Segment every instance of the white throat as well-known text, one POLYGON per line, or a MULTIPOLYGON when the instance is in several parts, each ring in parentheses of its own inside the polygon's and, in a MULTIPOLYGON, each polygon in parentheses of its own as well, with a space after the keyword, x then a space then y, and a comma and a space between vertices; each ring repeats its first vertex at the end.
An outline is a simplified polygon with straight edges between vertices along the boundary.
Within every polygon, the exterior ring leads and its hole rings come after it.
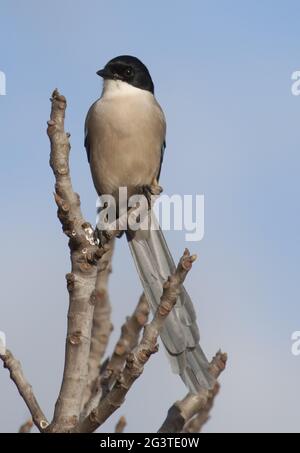
POLYGON ((123 81, 116 79, 115 80, 109 79, 105 79, 103 84, 103 88, 101 98, 107 98, 123 96, 147 96, 145 97, 154 96, 150 92, 133 86, 123 81))

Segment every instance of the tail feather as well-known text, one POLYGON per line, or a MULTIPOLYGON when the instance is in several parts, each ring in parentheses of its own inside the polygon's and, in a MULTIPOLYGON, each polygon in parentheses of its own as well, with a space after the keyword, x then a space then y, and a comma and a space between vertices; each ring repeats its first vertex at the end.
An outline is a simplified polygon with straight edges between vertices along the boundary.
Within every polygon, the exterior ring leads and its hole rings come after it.
MULTIPOLYGON (((161 336, 174 372, 179 374, 184 382, 191 392, 196 393, 202 388, 211 389, 216 382, 209 372, 209 363, 199 344, 200 336, 196 320, 196 314, 191 299, 183 286, 182 290, 178 298, 176 305, 166 320, 161 336)), ((148 301, 152 311, 155 312, 159 304, 163 289, 163 285, 169 276, 175 271, 176 267, 165 240, 164 236, 153 214, 152 228, 144 232, 138 232, 132 237, 128 237, 129 246, 132 254, 148 301), (156 228, 153 230, 153 222, 156 222, 156 228)))

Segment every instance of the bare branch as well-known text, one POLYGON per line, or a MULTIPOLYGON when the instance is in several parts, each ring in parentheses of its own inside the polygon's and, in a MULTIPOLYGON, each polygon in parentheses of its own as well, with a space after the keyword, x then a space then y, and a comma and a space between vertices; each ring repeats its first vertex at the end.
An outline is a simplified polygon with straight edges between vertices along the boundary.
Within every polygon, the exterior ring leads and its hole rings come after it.
MULTIPOLYGON (((58 206, 58 217, 62 225, 64 233, 69 237, 69 244, 72 268, 71 273, 67 275, 67 281, 69 293, 69 305, 67 335, 64 373, 60 393, 55 406, 54 418, 49 428, 48 432, 67 432, 73 429, 78 422, 80 413, 84 400, 84 391, 87 385, 88 373, 88 360, 90 349, 91 335, 94 307, 96 300, 95 286, 97 275, 97 264, 99 260, 108 249, 107 244, 99 248, 92 226, 83 217, 80 206, 79 196, 73 190, 69 168, 70 134, 64 132, 64 124, 66 105, 66 99, 56 89, 51 98, 52 106, 50 119, 47 130, 51 145, 50 164, 56 180, 55 189, 55 199, 58 206)), ((124 218, 119 219, 118 223, 107 231, 103 238, 108 242, 114 238, 119 232, 118 227, 122 230, 127 223, 127 212, 124 218)))
MULTIPOLYGON (((206 411, 212 407, 212 402, 219 390, 219 385, 217 382, 215 387, 212 391, 202 390, 197 394, 193 394, 189 393, 183 400, 177 402, 169 409, 168 414, 164 422, 159 431, 161 433, 179 433, 183 431, 186 424, 196 416, 201 414, 202 419, 206 411)), ((210 374, 217 379, 226 366, 227 359, 227 355, 220 352, 218 352, 210 364, 210 374)))
POLYGON ((115 428, 115 433, 123 433, 125 428, 127 424, 126 420, 124 416, 122 416, 119 420, 115 428))
POLYGON ((51 146, 50 164, 56 178, 55 193, 55 199, 58 206, 58 217, 65 233, 69 238, 69 245, 71 257, 72 271, 67 276, 67 281, 69 293, 69 307, 64 374, 60 393, 56 404, 53 422, 49 428, 50 431, 68 431, 76 425, 82 405, 83 393, 87 380, 88 369, 87 364, 87 358, 89 354, 91 330, 95 300, 95 284, 97 273, 97 262, 101 257, 104 251, 99 249, 94 240, 94 233, 91 225, 86 222, 81 213, 79 196, 73 190, 69 169, 69 157, 70 147, 69 138, 70 134, 66 134, 64 130, 64 122, 66 106, 66 99, 55 90, 51 100, 52 104, 51 117, 48 123, 48 134, 51 146))
POLYGON ((157 352, 158 348, 157 341, 166 318, 173 308, 176 302, 182 284, 187 274, 196 258, 196 256, 191 256, 188 250, 185 250, 184 254, 180 261, 174 274, 170 276, 164 286, 160 304, 156 312, 152 321, 145 327, 142 339, 133 352, 128 355, 126 362, 126 366, 109 393, 100 402, 97 408, 90 413, 82 423, 75 428, 74 432, 93 432, 107 420, 123 403, 128 392, 135 381, 142 373, 145 365, 153 353, 157 352))
POLYGON ((141 331, 147 322, 149 314, 149 305, 143 292, 136 307, 131 317, 128 317, 121 329, 121 335, 117 343, 111 358, 108 363, 102 382, 105 388, 105 382, 110 386, 115 380, 123 368, 129 353, 138 345, 139 337, 141 331))
POLYGON ((111 308, 108 291, 108 284, 109 276, 112 271, 112 267, 111 263, 114 247, 114 239, 108 244, 109 250, 103 255, 98 264, 98 269, 95 287, 95 306, 94 310, 92 331, 91 338, 91 343, 88 366, 88 380, 85 393, 84 401, 85 405, 97 391, 97 382, 100 377, 100 364, 106 350, 112 329, 111 318, 111 308))
POLYGON ((1 353, 0 357, 4 364, 4 367, 7 368, 10 374, 10 377, 15 384, 20 394, 23 399, 29 410, 33 420, 38 429, 42 432, 46 429, 49 424, 43 412, 38 403, 34 394, 31 386, 26 379, 22 370, 20 362, 16 360, 12 353, 8 349, 3 356, 1 353))
POLYGON ((97 278, 95 288, 96 301, 95 306, 94 313, 92 334, 90 355, 89 358, 89 369, 90 379, 92 380, 99 375, 100 364, 106 350, 112 328, 111 319, 110 321, 111 310, 108 291, 108 280, 112 270, 112 266, 111 264, 114 247, 114 240, 109 245, 109 249, 101 259, 99 262, 97 278))
POLYGON ((84 408, 80 416, 80 420, 84 420, 90 412, 91 412, 98 406, 100 399, 105 397, 122 370, 126 362, 129 353, 137 346, 139 338, 139 334, 147 322, 149 313, 149 306, 144 294, 142 294, 135 310, 131 317, 127 318, 126 323, 122 326, 120 339, 118 341, 111 358, 104 364, 103 371, 98 374, 98 375, 91 385, 91 395, 84 408))
POLYGON ((34 424, 32 420, 33 419, 30 419, 27 421, 22 425, 21 426, 19 430, 19 433, 30 433, 32 428, 34 425, 34 424))

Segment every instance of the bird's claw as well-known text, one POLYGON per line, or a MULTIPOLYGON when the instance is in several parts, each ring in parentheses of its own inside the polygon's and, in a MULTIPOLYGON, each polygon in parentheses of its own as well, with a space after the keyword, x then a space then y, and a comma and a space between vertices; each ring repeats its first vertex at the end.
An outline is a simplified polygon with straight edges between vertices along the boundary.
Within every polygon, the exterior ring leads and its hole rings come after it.
POLYGON ((158 183, 156 179, 153 180, 152 184, 147 185, 143 185, 141 188, 142 190, 142 194, 146 197, 148 202, 149 208, 151 208, 154 203, 154 202, 158 196, 162 193, 163 189, 158 183))

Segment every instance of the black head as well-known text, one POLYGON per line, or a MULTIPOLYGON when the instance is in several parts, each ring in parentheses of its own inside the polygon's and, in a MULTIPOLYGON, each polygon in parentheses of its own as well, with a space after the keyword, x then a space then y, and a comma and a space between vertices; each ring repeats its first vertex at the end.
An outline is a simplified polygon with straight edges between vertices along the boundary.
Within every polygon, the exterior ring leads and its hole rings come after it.
POLYGON ((151 77, 149 72, 147 68, 138 58, 132 56, 124 55, 123 56, 119 56, 109 61, 103 69, 97 72, 98 75, 105 79, 114 79, 121 80, 129 84, 141 89, 149 91, 154 94, 154 85, 151 77))

